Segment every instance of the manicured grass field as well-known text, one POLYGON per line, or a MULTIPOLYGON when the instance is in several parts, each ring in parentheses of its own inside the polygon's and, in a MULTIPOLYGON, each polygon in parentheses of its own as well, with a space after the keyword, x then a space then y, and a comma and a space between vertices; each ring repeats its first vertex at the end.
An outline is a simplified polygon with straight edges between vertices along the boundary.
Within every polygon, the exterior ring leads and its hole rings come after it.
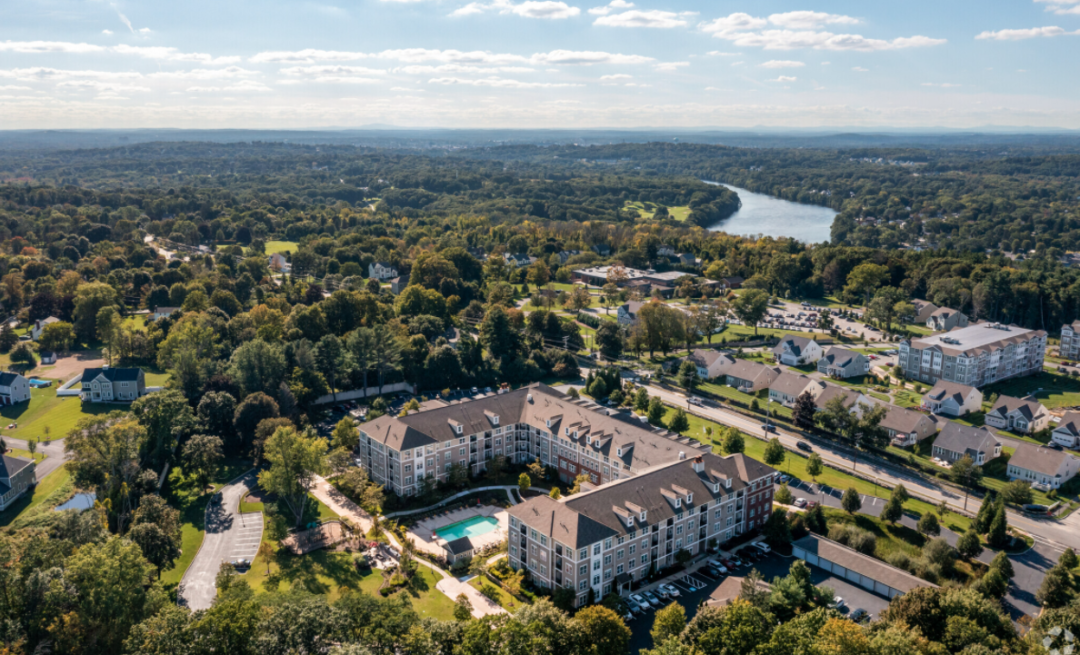
MULTIPOLYGON (((276 253, 289 251, 290 252, 296 252, 298 248, 297 242, 272 240, 265 243, 265 254, 269 256, 276 253)), ((245 255, 249 252, 249 247, 244 247, 245 255)), ((218 249, 225 247, 220 245, 219 244, 218 249)))
MULTIPOLYGON (((645 204, 639 201, 636 202, 626 201, 625 207, 629 209, 635 209, 643 218, 652 219, 655 214, 655 205, 649 203, 650 207, 646 207, 645 204)), ((677 206, 675 207, 668 207, 668 211, 671 218, 680 221, 685 221, 688 217, 691 209, 687 206, 677 206)))
POLYGON ((70 497, 74 490, 70 475, 65 465, 51 473, 39 484, 0 514, 0 527, 11 526, 15 528, 20 528, 32 522, 35 517, 50 511, 70 497))
POLYGON ((1061 375, 1044 372, 1031 376, 1012 379, 990 385, 982 389, 984 396, 988 396, 993 393, 1021 398, 1033 393, 1042 404, 1051 409, 1061 407, 1076 406, 1080 405, 1080 380, 1066 375, 1061 375))
POLYGON ((171 374, 167 372, 151 372, 148 370, 144 369, 145 381, 146 386, 165 386, 171 376, 171 374))
POLYGON ((29 402, 0 408, 0 428, 3 434, 22 439, 32 439, 45 440, 44 429, 47 425, 50 429, 49 439, 63 439, 81 418, 123 409, 127 406, 96 403, 82 403, 78 397, 57 397, 55 387, 40 389, 31 389, 31 398, 29 402), (5 425, 16 421, 19 427, 8 430, 5 425))
POLYGON ((896 392, 894 395, 894 404, 907 408, 921 406, 922 396, 910 390, 902 390, 896 392))
POLYGON ((10 457, 18 457, 26 459, 32 459, 36 462, 40 462, 46 459, 46 455, 40 452, 37 452, 32 455, 29 451, 22 449, 14 448, 10 448, 6 454, 10 457))
POLYGON ((525 605, 503 589, 490 580, 482 576, 476 576, 469 580, 468 584, 479 591, 485 585, 495 589, 496 593, 493 599, 497 604, 511 613, 516 611, 525 605))

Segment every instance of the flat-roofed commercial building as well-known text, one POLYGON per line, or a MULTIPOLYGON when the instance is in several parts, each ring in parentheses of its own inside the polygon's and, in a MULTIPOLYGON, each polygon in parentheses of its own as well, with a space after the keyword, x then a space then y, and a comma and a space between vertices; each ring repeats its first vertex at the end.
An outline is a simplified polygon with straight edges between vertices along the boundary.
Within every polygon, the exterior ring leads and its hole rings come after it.
POLYGON ((899 363, 908 379, 931 383, 943 380, 978 387, 1006 379, 1039 373, 1042 369, 1045 356, 1046 332, 993 323, 982 323, 942 334, 900 342, 899 363))
POLYGON ((577 494, 557 500, 541 495, 511 508, 508 551, 510 566, 530 571, 532 581, 543 589, 567 588, 575 590, 578 607, 586 602, 590 588, 598 599, 610 593, 628 593, 633 581, 644 579, 651 571, 673 565, 677 552, 684 550, 693 555, 703 552, 713 540, 719 545, 740 534, 761 527, 771 513, 774 469, 738 453, 725 457, 704 453, 664 464, 627 479, 621 479, 596 487, 589 485, 577 494))

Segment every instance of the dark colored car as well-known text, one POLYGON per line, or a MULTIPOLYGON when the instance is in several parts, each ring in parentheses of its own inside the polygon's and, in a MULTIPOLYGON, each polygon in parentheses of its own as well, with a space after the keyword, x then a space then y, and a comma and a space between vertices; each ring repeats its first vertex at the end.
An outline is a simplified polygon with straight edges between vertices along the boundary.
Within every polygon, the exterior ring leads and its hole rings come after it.
POLYGON ((807 442, 799 440, 796 445, 800 449, 806 451, 813 451, 812 445, 807 442))

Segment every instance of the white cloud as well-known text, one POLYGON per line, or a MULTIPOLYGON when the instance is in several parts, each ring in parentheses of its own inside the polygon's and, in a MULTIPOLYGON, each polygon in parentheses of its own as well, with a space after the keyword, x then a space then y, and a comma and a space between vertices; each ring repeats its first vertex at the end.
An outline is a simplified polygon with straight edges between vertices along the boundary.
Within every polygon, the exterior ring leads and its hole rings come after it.
POLYGON ((584 84, 560 83, 526 82, 516 80, 493 77, 480 79, 444 78, 432 78, 428 83, 444 85, 462 85, 484 87, 525 89, 526 88, 553 88, 582 87, 584 84))
POLYGON ((264 84, 249 80, 243 80, 235 84, 222 87, 189 87, 186 92, 193 93, 241 92, 268 92, 273 90, 264 84))
POLYGON ((403 92, 418 93, 427 92, 423 89, 415 89, 404 87, 391 87, 391 91, 403 92))
POLYGON ((0 52, 10 52, 34 54, 55 53, 84 54, 101 52, 105 51, 107 47, 84 43, 78 43, 47 41, 1 41, 0 46, 0 52))
POLYGON ((184 53, 173 47, 116 45, 108 49, 116 54, 132 55, 150 59, 183 62, 192 62, 210 65, 219 65, 235 63, 240 61, 241 57, 232 56, 218 57, 202 53, 184 53))
POLYGON ((316 66, 303 66, 284 68, 278 72, 288 76, 307 76, 330 75, 346 76, 351 75, 383 75, 387 71, 364 67, 335 65, 320 65, 316 66))
MULTIPOLYGON (((410 75, 426 75, 442 73, 478 73, 482 74, 501 73, 528 73, 535 72, 534 68, 518 66, 505 66, 485 67, 457 64, 444 64, 439 66, 425 65, 410 65, 391 69, 391 73, 402 73, 410 75)), ((548 72, 560 72, 556 69, 548 72)))
POLYGON ((102 34, 107 36, 111 36, 115 33, 111 30, 107 29, 102 29, 102 34))
POLYGON ((598 25, 621 27, 635 27, 658 28, 664 29, 687 26, 687 17, 695 15, 695 12, 683 12, 679 13, 659 10, 631 10, 620 13, 601 16, 596 19, 593 24, 598 25))
POLYGON ((744 65, 747 62, 739 60, 741 61, 738 61, 734 62, 730 65, 733 67, 736 67, 744 65))
POLYGON ((774 69, 785 68, 796 68, 805 66, 804 62, 788 60, 770 60, 759 65, 764 68, 774 69))
POLYGON ((1046 9, 1046 11, 1061 15, 1076 14, 1080 14, 1080 0, 1034 0, 1038 3, 1045 3, 1049 5, 1046 9))
POLYGON ((157 79, 183 79, 198 80, 221 79, 240 78, 260 75, 259 72, 234 66, 218 69, 195 69, 184 71, 166 71, 151 73, 146 77, 157 79))
POLYGON ((677 69, 689 66, 689 62, 665 62, 656 64, 655 68, 659 71, 669 72, 676 71, 677 69))
POLYGON ((326 75, 322 76, 317 76, 309 80, 317 83, 340 84, 361 84, 365 85, 372 84, 382 84, 383 80, 373 78, 369 78, 350 76, 345 76, 326 75))
POLYGON ((121 22, 128 28, 131 33, 135 33, 135 30, 132 25, 131 21, 121 12, 117 11, 118 16, 121 22))
POLYGON ((702 24, 701 28, 704 32, 716 35, 733 33, 764 28, 768 25, 768 20, 761 18, 756 18, 746 13, 740 12, 736 12, 728 16, 715 19, 712 21, 702 24))
POLYGON ((151 89, 147 87, 97 80, 68 80, 57 83, 57 88, 67 88, 79 90, 93 90, 99 92, 149 92, 151 89))
POLYGON ((959 84, 947 83, 931 83, 927 82, 922 84, 922 86, 927 87, 950 88, 958 88, 963 86, 959 84))
POLYGON ((769 81, 785 83, 788 82, 793 82, 797 81, 797 77, 787 76, 782 76, 782 75, 774 80, 769 80, 769 81))
POLYGON ((607 5, 592 8, 588 10, 588 13, 595 15, 602 16, 607 15, 616 9, 627 9, 635 6, 633 2, 629 2, 625 0, 613 0, 607 5))
POLYGON ((1073 32, 1068 32, 1062 28, 1057 26, 1048 26, 1043 27, 1020 29, 1006 29, 998 31, 985 31, 974 37, 978 40, 1022 40, 1031 38, 1048 37, 1052 37, 1064 35, 1080 35, 1080 30, 1073 32))
POLYGON ((618 54, 596 51, 578 51, 556 50, 548 53, 538 53, 531 56, 532 61, 539 64, 556 65, 630 64, 643 64, 655 61, 652 57, 618 54))
POLYGON ((32 90, 31 87, 22 86, 14 85, 0 85, 0 91, 27 91, 32 90))
POLYGON ((512 14, 527 18, 548 19, 564 19, 580 15, 580 9, 566 4, 560 0, 527 0, 519 4, 515 4, 510 0, 494 0, 490 3, 472 2, 452 12, 450 16, 459 17, 482 13, 490 10, 497 11, 501 14, 512 14))
POLYGON ((145 28, 140 28, 138 31, 139 34, 147 35, 153 32, 150 28, 147 28, 143 27, 145 28))
POLYGON ((628 79, 632 79, 633 76, 628 74, 612 74, 610 75, 604 75, 599 78, 602 81, 613 80, 628 79))
POLYGON ((79 78, 103 80, 126 80, 143 78, 142 74, 134 72, 123 72, 88 70, 64 70, 40 67, 31 68, 0 69, 0 78, 11 78, 23 81, 40 81, 63 80, 74 78, 79 78))
POLYGON ((628 83, 623 86, 627 87, 650 88, 653 86, 652 84, 640 83, 628 83))
POLYGON ((859 66, 856 66, 852 68, 853 71, 858 72, 869 72, 869 70, 863 67, 859 66))
POLYGON ((731 53, 719 51, 710 51, 705 54, 709 56, 730 57, 734 57, 739 56, 739 53, 731 53))
POLYGON ((769 15, 768 21, 772 24, 783 28, 800 30, 813 29, 826 25, 837 24, 859 24, 859 20, 849 16, 810 11, 793 11, 789 12, 769 15))

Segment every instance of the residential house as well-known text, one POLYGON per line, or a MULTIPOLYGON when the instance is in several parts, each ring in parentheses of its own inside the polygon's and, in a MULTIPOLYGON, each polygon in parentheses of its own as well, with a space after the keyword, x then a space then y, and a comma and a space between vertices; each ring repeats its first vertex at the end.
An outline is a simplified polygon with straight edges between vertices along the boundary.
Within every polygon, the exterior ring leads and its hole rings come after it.
POLYGON ((60 322, 59 318, 52 316, 46 317, 48 318, 36 320, 31 328, 31 334, 32 340, 37 341, 41 335, 45 327, 50 324, 60 322))
POLYGON ((35 462, 21 457, 13 457, 0 453, 0 511, 7 509, 30 488, 36 484, 35 462))
POLYGON ((746 280, 740 276, 728 276, 730 277, 725 277, 718 281, 722 283, 722 288, 726 290, 732 290, 739 289, 746 280))
POLYGON ((948 308, 941 307, 932 312, 929 318, 926 322, 927 327, 933 330, 941 332, 946 332, 955 328, 963 328, 968 327, 969 321, 967 316, 961 312, 948 308))
POLYGON ((888 411, 879 425, 886 430, 893 445, 901 447, 911 446, 936 434, 940 425, 939 420, 934 416, 889 404, 891 405, 886 405, 888 411))
POLYGON ((1080 319, 1069 325, 1063 325, 1061 332, 1060 357, 1069 360, 1075 360, 1080 359, 1080 319))
POLYGON ((385 262, 373 262, 369 264, 369 278, 374 279, 380 282, 390 280, 399 276, 399 272, 392 264, 385 262))
POLYGON ((151 316, 154 321, 157 321, 170 316, 181 311, 181 307, 156 307, 151 316))
POLYGON ((844 379, 866 375, 870 368, 870 360, 864 355, 858 352, 835 346, 831 346, 817 361, 817 368, 819 372, 833 378, 844 379))
POLYGON ((488 256, 486 250, 481 247, 467 247, 467 252, 475 258, 481 261, 486 260, 488 256))
POLYGON ((685 252, 677 255, 678 263, 687 266, 696 266, 699 262, 698 258, 692 253, 685 252))
POLYGON ((772 350, 776 361, 788 366, 801 366, 817 362, 822 358, 823 352, 821 347, 813 338, 791 334, 784 336, 772 350))
POLYGON ((982 323, 964 328, 954 329, 946 333, 900 342, 898 364, 908 379, 931 383, 941 379, 977 387, 1005 379, 1036 374, 1042 371, 1046 346, 1046 332, 1026 329, 1002 324, 982 323))
POLYGON ((933 313, 939 309, 937 305, 928 301, 920 299, 916 299, 911 301, 916 310, 914 315, 902 317, 904 320, 910 323, 921 324, 926 324, 933 313))
POLYGON ((731 356, 717 350, 707 349, 694 349, 686 359, 694 364, 697 368, 698 377, 708 380, 713 380, 725 374, 738 360, 731 356))
POLYGON ((985 423, 992 427, 1028 434, 1040 431, 1049 425, 1050 417, 1049 411, 1036 399, 1030 396, 1023 399, 1001 395, 994 406, 985 416, 985 423))
POLYGON ((663 244, 657 247, 657 255, 661 257, 673 257, 676 255, 676 251, 674 247, 667 244, 663 244))
POLYGON ((1051 433, 1051 438, 1053 442, 1068 448, 1077 448, 1080 443, 1080 412, 1071 411, 1065 413, 1060 422, 1051 433))
POLYGON ((57 355, 54 351, 42 351, 39 353, 40 363, 44 365, 56 363, 57 355))
POLYGON ((291 264, 282 253, 273 253, 268 258, 268 265, 272 272, 286 273, 286 274, 291 272, 291 264))
POLYGON ((1080 467, 1080 458, 1073 454, 1059 449, 1020 443, 1008 461, 1006 473, 1010 480, 1022 480, 1041 490, 1058 489, 1074 477, 1080 467))
POLYGON ((85 402, 131 402, 146 394, 145 376, 142 368, 114 368, 106 366, 101 368, 85 369, 81 379, 82 390, 80 397, 85 402))
POLYGON ((561 264, 565 264, 572 257, 581 254, 579 250, 563 250, 558 253, 560 260, 561 264))
POLYGON ((730 365, 725 372, 725 383, 746 393, 755 393, 770 386, 780 374, 781 370, 775 367, 770 367, 760 363, 748 360, 737 360, 734 364, 730 365))
POLYGON ((409 284, 410 277, 408 273, 394 278, 390 281, 391 293, 398 295, 404 291, 409 284))
POLYGON ((503 257, 507 264, 513 268, 526 267, 536 262, 537 258, 522 253, 514 254, 506 253, 503 257))
POLYGON ((1001 455, 1002 445, 988 428, 979 428, 962 425, 951 421, 946 421, 933 445, 933 456, 950 463, 957 461, 966 455, 971 457, 975 465, 982 466, 1001 455))
POLYGON ((708 453, 701 453, 654 467, 636 476, 585 489, 579 493, 556 500, 542 494, 509 509, 508 560, 514 570, 528 569, 532 582, 542 589, 570 589, 576 594, 575 606, 583 606, 590 597, 630 593, 635 583, 646 579, 652 572, 676 565, 678 553, 684 551, 692 556, 704 553, 711 541, 721 545, 762 525, 771 515, 775 470, 739 453, 724 457, 708 453))
POLYGON ((826 384, 824 389, 820 391, 815 398, 815 408, 819 411, 823 410, 833 399, 838 397, 843 398, 843 405, 852 411, 857 411, 860 406, 874 407, 878 402, 865 395, 847 388, 836 385, 826 384))
POLYGON ((824 382, 790 371, 784 371, 776 378, 769 387, 769 399, 789 407, 793 406, 797 398, 805 392, 810 393, 811 397, 816 398, 827 386, 824 382))
POLYGON ((0 372, 0 405, 6 406, 30 400, 30 387, 28 379, 22 375, 12 372, 0 372))
POLYGON ((635 324, 637 320, 638 312, 647 303, 639 301, 630 301, 620 306, 617 310, 617 321, 620 326, 629 326, 635 324))
POLYGON ((961 384, 944 380, 940 380, 922 399, 922 406, 935 414, 957 417, 981 410, 984 395, 976 388, 961 384))
POLYGON ((471 560, 474 553, 475 547, 469 537, 465 536, 443 544, 444 556, 447 562, 453 563, 459 560, 471 560))

